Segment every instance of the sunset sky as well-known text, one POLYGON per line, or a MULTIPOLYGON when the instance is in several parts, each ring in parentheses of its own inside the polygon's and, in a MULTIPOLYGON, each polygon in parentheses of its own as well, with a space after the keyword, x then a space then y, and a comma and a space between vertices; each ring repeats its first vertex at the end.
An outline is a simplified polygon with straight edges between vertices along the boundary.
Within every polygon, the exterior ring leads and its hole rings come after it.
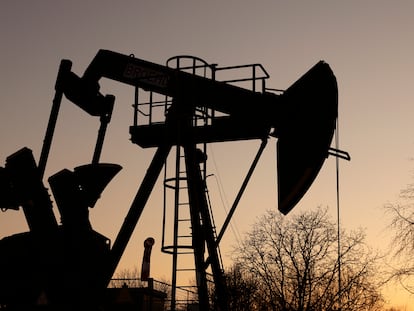
MULTIPOLYGON (((340 192, 341 226, 347 230, 365 227, 369 244, 385 253, 390 242, 390 233, 387 228, 388 220, 383 208, 386 203, 397 201, 400 190, 413 181, 414 133, 414 1, 246 1, 192 1, 182 0, 170 1, 44 0, 36 1, 0 1, 0 125, 0 166, 4 166, 6 157, 24 146, 31 148, 38 161, 54 93, 54 84, 61 59, 72 59, 74 73, 82 74, 99 49, 108 49, 163 65, 170 56, 186 54, 197 56, 209 62, 224 66, 261 63, 270 75, 267 87, 286 89, 320 59, 329 63, 338 81, 339 97, 339 134, 340 148, 350 153, 352 161, 340 161, 340 192)), ((108 130, 101 161, 121 164, 124 168, 112 181, 91 213, 91 222, 95 230, 114 240, 155 150, 144 150, 131 143, 128 131, 133 119, 133 88, 113 81, 102 81, 101 93, 116 95, 115 109, 108 130)), ((44 180, 47 187, 47 178, 63 168, 71 169, 91 161, 100 120, 89 116, 65 99, 62 106, 44 180)), ((231 249, 256 220, 268 209, 276 209, 276 139, 271 139, 234 216, 233 229, 226 232, 221 249, 226 266, 231 264, 231 249)), ((215 175, 210 190, 214 202, 213 211, 219 228, 224 219, 226 211, 231 205, 260 143, 260 141, 212 144, 208 150, 210 173, 215 175)), ((162 189, 160 180, 155 188, 120 264, 120 268, 140 267, 144 241, 149 235, 155 238, 151 271, 154 278, 170 279, 170 256, 160 253, 162 218, 162 189)), ((330 157, 310 190, 290 215, 328 205, 332 219, 336 219, 336 176, 335 159, 330 157)), ((22 212, 9 211, 0 215, 0 237, 28 230, 22 212)), ((396 306, 414 306, 414 301, 395 287, 387 291, 387 298, 396 306)))

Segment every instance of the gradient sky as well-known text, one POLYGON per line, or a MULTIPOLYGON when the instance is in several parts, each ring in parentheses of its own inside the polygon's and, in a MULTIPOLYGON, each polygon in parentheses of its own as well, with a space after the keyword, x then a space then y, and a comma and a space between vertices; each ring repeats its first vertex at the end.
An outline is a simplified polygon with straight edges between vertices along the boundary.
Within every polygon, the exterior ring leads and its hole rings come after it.
MULTIPOLYGON (((412 181, 414 146, 414 124, 412 120, 414 109, 413 77, 414 69, 414 2, 407 1, 141 1, 97 1, 6 0, 0 2, 0 112, 0 165, 4 165, 5 158, 23 146, 29 146, 38 160, 50 111, 59 61, 64 58, 73 60, 73 71, 81 75, 99 49, 108 49, 162 64, 171 56, 182 54, 194 55, 221 66, 262 63, 271 76, 266 86, 285 90, 320 59, 330 64, 338 80, 340 148, 351 153, 352 162, 340 162, 341 225, 348 230, 361 227, 366 228, 368 243, 385 251, 390 237, 382 205, 397 200, 399 191, 412 181)), ((98 204, 91 212, 91 221, 94 229, 114 240, 155 150, 142 150, 129 142, 128 128, 132 123, 133 87, 104 80, 101 91, 116 95, 116 103, 101 161, 121 164, 124 168, 108 187, 98 204)), ((72 168, 91 161, 99 122, 64 99, 45 176, 49 176, 64 168, 72 168)), ((231 205, 260 142, 213 144, 209 149, 210 167, 223 186, 223 197, 218 196, 218 187, 211 186, 211 196, 215 195, 213 210, 219 228, 224 218, 222 199, 231 205)), ((241 236, 266 209, 277 208, 276 197, 275 141, 271 139, 234 217, 233 227, 241 236)), ((155 278, 170 279, 169 256, 160 253, 162 190, 158 183, 120 264, 121 269, 140 265, 145 237, 154 236, 156 240, 152 256, 152 273, 155 278)), ((335 159, 330 157, 311 189, 291 214, 328 205, 332 218, 336 217, 335 159)), ((27 230, 23 213, 11 211, 0 215, 0 237, 27 230)), ((233 231, 228 230, 223 240, 222 251, 226 264, 230 263, 230 251, 237 239, 233 231)), ((389 289, 387 298, 397 305, 414 305, 414 300, 398 295, 399 289, 389 289)))

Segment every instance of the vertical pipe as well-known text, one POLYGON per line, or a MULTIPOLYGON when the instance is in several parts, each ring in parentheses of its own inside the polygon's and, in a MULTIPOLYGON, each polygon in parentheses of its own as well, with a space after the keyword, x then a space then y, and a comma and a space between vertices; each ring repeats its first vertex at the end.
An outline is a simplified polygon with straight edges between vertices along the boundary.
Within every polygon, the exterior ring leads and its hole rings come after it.
POLYGON ((159 146, 146 173, 124 221, 118 234, 111 250, 111 256, 107 273, 104 277, 105 285, 109 284, 111 278, 116 269, 118 264, 134 230, 141 215, 147 201, 157 180, 171 148, 171 144, 164 144, 159 146))

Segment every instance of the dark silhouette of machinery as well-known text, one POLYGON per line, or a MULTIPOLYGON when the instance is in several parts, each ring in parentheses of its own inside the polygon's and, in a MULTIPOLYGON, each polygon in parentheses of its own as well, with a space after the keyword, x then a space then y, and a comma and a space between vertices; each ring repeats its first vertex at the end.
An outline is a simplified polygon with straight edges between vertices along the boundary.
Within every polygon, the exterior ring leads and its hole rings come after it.
MULTIPOLYGON (((119 262, 172 147, 177 147, 177 159, 183 159, 192 239, 190 244, 194 257, 200 310, 208 310, 211 303, 207 288, 207 269, 211 269, 215 286, 216 304, 219 310, 227 310, 226 290, 218 248, 219 243, 269 137, 277 137, 278 209, 286 215, 304 195, 316 177, 330 151, 330 145, 335 129, 337 114, 337 86, 335 77, 327 63, 319 62, 284 92, 275 92, 265 87, 265 80, 269 77, 261 65, 240 66, 252 69, 253 76, 248 79, 220 81, 216 78, 219 68, 192 57, 177 57, 169 60, 176 63, 175 68, 156 64, 110 51, 100 50, 81 78, 71 71, 71 61, 62 60, 55 87, 56 92, 38 166, 29 148, 24 148, 7 158, 5 167, 0 169, 0 207, 4 210, 22 208, 31 231, 14 235, 0 239, 0 305, 34 304, 40 295, 46 295, 52 305, 76 308, 79 303, 96 307, 119 262), (102 164, 99 160, 107 126, 110 121, 114 102, 114 96, 100 94, 98 81, 104 77, 137 87, 136 95, 143 90, 150 94, 144 109, 136 98, 134 125, 130 127, 131 141, 143 148, 157 148, 152 161, 140 186, 117 237, 111 247, 109 239, 92 229, 87 211, 94 206, 105 187, 121 168, 114 164, 102 164), (258 139, 262 144, 242 187, 220 233, 216 233, 206 192, 205 171, 206 154, 203 148, 206 143, 258 139), (55 219, 49 194, 43 183, 43 177, 61 101, 63 95, 90 115, 99 117, 101 122, 92 163, 70 170, 64 169, 48 179, 61 219, 60 226, 55 219), (210 77, 195 74, 199 68, 212 71, 210 77), (155 112, 160 106, 163 110, 160 121, 154 122, 155 112), (192 66, 184 67, 178 63, 185 58, 193 61, 192 66), (252 89, 238 86, 238 82, 252 83, 252 89), (147 122, 139 124, 138 114, 145 115, 147 122), (256 69, 261 69, 264 75, 256 76, 256 69)), ((166 186, 179 191, 181 175, 177 175, 165 181, 166 186)), ((162 247, 164 251, 171 252, 175 260, 181 246, 175 241, 174 245, 162 247)), ((173 292, 172 310, 175 305, 173 292)))

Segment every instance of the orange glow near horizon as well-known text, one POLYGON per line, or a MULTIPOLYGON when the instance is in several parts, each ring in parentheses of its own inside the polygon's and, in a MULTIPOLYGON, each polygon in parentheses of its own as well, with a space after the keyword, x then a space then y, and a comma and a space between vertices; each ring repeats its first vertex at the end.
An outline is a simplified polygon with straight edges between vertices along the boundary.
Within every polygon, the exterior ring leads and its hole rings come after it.
MULTIPOLYGON (((31 148, 38 161, 51 107, 57 71, 61 59, 70 59, 73 63, 72 70, 81 76, 99 49, 108 49, 163 65, 170 56, 186 54, 200 57, 208 62, 225 66, 261 63, 270 75, 267 87, 285 90, 320 59, 329 63, 338 81, 340 148, 352 154, 351 162, 340 161, 341 226, 345 229, 366 228, 368 244, 384 253, 389 252, 391 234, 387 226, 388 220, 382 207, 388 202, 395 202, 401 189, 412 182, 414 148, 413 139, 414 95, 412 91, 414 66, 414 18, 414 3, 407 1, 358 1, 332 2, 320 0, 307 3, 275 1, 232 1, 194 2, 128 1, 118 4, 93 0, 85 3, 79 0, 61 3, 47 0, 40 3, 17 1, 0 3, 0 31, 1 35, 0 72, 1 132, 0 166, 4 166, 5 158, 23 146, 31 148)), ((101 84, 101 93, 116 95, 115 107, 100 161, 120 164, 123 168, 108 186, 95 207, 89 211, 93 229, 114 241, 154 153, 154 149, 142 149, 130 142, 129 127, 133 122, 134 88, 104 79, 101 84)), ((221 244, 225 266, 231 265, 231 250, 259 216, 269 209, 277 209, 276 160, 276 139, 271 139, 257 167, 221 244)), ((47 188, 47 178, 64 168, 70 169, 91 162, 100 120, 90 117, 64 98, 59 116, 44 180, 47 188)), ((220 228, 259 146, 259 141, 210 144, 208 148, 210 178, 209 185, 216 225, 220 228)), ((161 177, 158 181, 117 270, 141 266, 144 240, 150 236, 156 238, 152 253, 151 272, 154 278, 167 280, 171 278, 171 257, 160 252, 162 228, 162 210, 163 198, 161 177)), ((336 197, 335 160, 330 156, 309 191, 291 213, 295 213, 327 205, 332 218, 336 219, 336 197)), ((8 211, 0 215, 0 238, 28 230, 22 211, 8 211)), ((392 306, 405 306, 407 311, 413 310, 414 299, 399 287, 390 286, 384 293, 392 306)))

